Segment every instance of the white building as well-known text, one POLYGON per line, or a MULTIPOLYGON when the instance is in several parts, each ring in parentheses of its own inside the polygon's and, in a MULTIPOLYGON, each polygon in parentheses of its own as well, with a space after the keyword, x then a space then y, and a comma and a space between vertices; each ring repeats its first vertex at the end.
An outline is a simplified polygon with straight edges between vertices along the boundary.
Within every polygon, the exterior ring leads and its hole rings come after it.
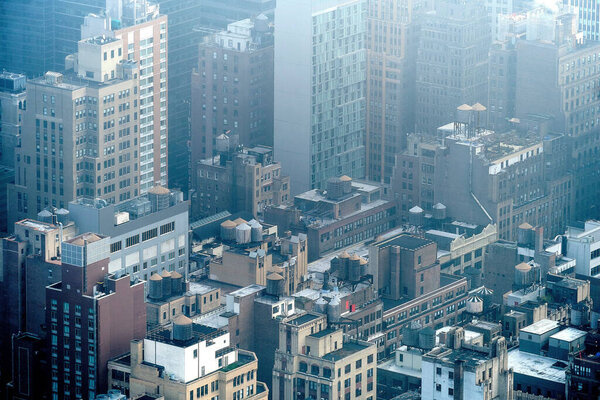
POLYGON ((143 358, 144 362, 164 367, 165 374, 172 379, 187 383, 211 373, 227 365, 236 361, 236 349, 230 347, 230 341, 229 332, 199 325, 192 326, 192 322, 187 317, 183 316, 175 321, 172 330, 159 330, 149 333, 144 340, 144 349, 143 358), (192 334, 192 329, 196 329, 195 335, 192 334))
POLYGON ((600 276, 600 221, 587 221, 583 228, 568 227, 566 234, 564 236, 567 240, 567 256, 576 260, 575 271, 578 274, 595 277, 600 276))
POLYGON ((179 272, 182 276, 187 276, 189 247, 188 234, 188 202, 182 200, 182 193, 157 186, 151 189, 147 194, 119 204, 109 204, 100 200, 82 198, 69 203, 70 216, 77 226, 80 232, 94 232, 111 237, 109 273, 119 275, 129 274, 132 279, 138 278, 147 281, 152 273, 164 270, 179 272))
POLYGON ((493 339, 489 346, 481 346, 471 345, 464 342, 464 331, 460 328, 455 328, 447 334, 447 347, 437 347, 422 357, 422 382, 421 395, 422 399, 441 400, 461 399, 470 400, 490 400, 494 399, 513 400, 513 374, 508 368, 508 359, 506 341, 501 337, 493 339))
POLYGON ((290 175, 292 189, 296 194, 317 188, 324 188, 328 178, 345 175, 361 179, 365 174, 365 150, 363 142, 366 128, 366 24, 367 4, 366 0, 280 0, 276 5, 274 80, 274 157, 281 163, 285 173, 290 175))

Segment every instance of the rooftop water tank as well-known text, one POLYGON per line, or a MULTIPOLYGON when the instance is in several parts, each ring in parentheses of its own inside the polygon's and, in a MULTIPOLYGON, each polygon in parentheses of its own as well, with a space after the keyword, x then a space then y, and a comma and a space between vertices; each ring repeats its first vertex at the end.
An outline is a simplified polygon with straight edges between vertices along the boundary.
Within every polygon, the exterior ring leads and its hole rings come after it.
POLYGON ((274 296, 280 296, 284 294, 284 286, 285 282, 283 276, 277 273, 270 273, 266 278, 267 282, 267 286, 266 290, 267 294, 274 296))
POLYGON ((417 206, 413 206, 409 211, 409 223, 416 226, 421 226, 423 223, 424 214, 424 210, 421 207, 417 206))
POLYGON ((433 206, 433 218, 436 220, 442 220, 446 219, 446 206, 441 203, 438 203, 433 206))
POLYGON ((165 209, 169 207, 170 203, 170 190, 159 185, 152 187, 148 192, 148 198, 151 203, 153 211, 157 211, 165 209))
POLYGON ((340 300, 338 296, 334 296, 329 303, 327 307, 327 313, 329 321, 334 321, 334 322, 339 320, 341 313, 341 304, 340 300))
POLYGON ((163 295, 163 287, 162 278, 159 273, 155 273, 150 276, 149 281, 149 298, 156 300, 162 299, 163 295))
POLYGON ((39 221, 42 222, 52 224, 53 222, 54 216, 51 212, 46 209, 44 209, 37 214, 38 218, 39 221))
POLYGON ((268 17, 261 13, 254 20, 254 30, 261 33, 268 32, 269 28, 269 21, 268 17))
POLYGON ((236 241, 238 244, 242 244, 249 243, 251 240, 251 228, 248 224, 244 223, 242 223, 237 226, 236 227, 236 241))
POLYGON ((315 301, 314 306, 314 311, 322 314, 326 314, 327 312, 327 307, 328 303, 326 299, 322 297, 321 297, 315 301))
POLYGON ((472 296, 467 299, 466 304, 466 310, 467 312, 475 314, 483 312, 483 300, 477 296, 472 296))
POLYGON ((184 288, 183 281, 183 277, 179 272, 175 271, 174 270, 171 274, 171 294, 174 295, 179 295, 183 293, 184 288))
POLYGON ((535 281, 535 272, 532 266, 526 263, 521 263, 515 266, 514 284, 521 287, 528 286, 535 281))
POLYGON ((263 238, 263 226, 257 221, 253 220, 253 222, 249 223, 249 224, 251 228, 251 241, 254 242, 262 242, 263 238))
POLYGON ((360 272, 360 258, 355 254, 353 254, 350 258, 348 264, 348 276, 350 281, 353 282, 357 282, 361 279, 360 272))
POLYGON ((235 231, 236 225, 236 223, 230 220, 225 220, 227 221, 222 222, 220 226, 221 236, 222 239, 227 241, 231 241, 235 240, 236 235, 235 231))
POLYGON ((182 314, 174 320, 173 325, 173 340, 178 341, 186 341, 192 339, 193 329, 193 324, 191 319, 182 314))
POLYGON ((163 293, 162 293, 164 297, 168 297, 171 296, 171 273, 165 269, 166 270, 163 270, 161 274, 162 280, 163 293))
POLYGON ((56 211, 57 222, 63 224, 63 226, 68 224, 70 221, 70 213, 67 209, 61 208, 56 211))
POLYGON ((429 350, 435 348, 436 336, 435 331, 432 327, 427 327, 419 331, 418 338, 418 345, 420 348, 429 350))

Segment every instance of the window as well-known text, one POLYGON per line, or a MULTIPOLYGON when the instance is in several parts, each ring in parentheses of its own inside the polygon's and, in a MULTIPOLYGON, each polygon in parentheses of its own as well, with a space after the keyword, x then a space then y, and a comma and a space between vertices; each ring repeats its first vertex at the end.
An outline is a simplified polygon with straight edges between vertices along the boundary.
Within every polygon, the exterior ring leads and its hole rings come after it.
POLYGON ((160 229, 160 233, 161 235, 165 234, 174 230, 175 226, 175 221, 171 222, 161 226, 160 229))
POLYGON ((134 245, 139 243, 139 235, 135 235, 126 239, 126 247, 130 247, 134 245))
POLYGON ((453 375, 453 371, 449 371, 448 374, 448 378, 450 379, 454 379, 453 375))
POLYGON ((158 231, 157 228, 152 228, 154 229, 151 229, 142 233, 142 241, 146 241, 151 239, 157 237, 158 233, 156 232, 158 231))
POLYGON ((121 250, 122 248, 122 242, 120 241, 113 243, 110 246, 110 252, 113 253, 121 250))
POLYGON ((351 370, 351 365, 349 364, 348 363, 345 367, 345 368, 344 372, 347 373, 349 373, 351 370))
POLYGON ((356 364, 356 369, 358 369, 362 367, 362 360, 358 359, 360 360, 357 360, 355 364, 356 364))
POLYGON ((448 388, 448 395, 452 396, 454 394, 453 392, 453 388, 448 388))
POLYGON ((440 367, 437 367, 436 369, 436 373, 437 375, 441 375, 442 371, 440 367))
POLYGON ((441 384, 436 384, 436 391, 441 392, 441 384))
POLYGON ((367 359, 367 363, 369 364, 373 362, 374 358, 372 354, 368 356, 367 359))

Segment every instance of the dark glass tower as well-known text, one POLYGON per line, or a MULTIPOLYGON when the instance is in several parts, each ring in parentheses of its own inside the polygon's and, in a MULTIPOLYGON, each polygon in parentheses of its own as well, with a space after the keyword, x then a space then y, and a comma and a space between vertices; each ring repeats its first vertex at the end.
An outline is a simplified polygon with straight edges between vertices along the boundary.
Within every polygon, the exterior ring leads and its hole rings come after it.
POLYGON ((50 0, 1 0, 0 5, 0 70, 22 73, 30 77, 39 76, 51 68, 53 43, 52 8, 54 2, 50 0))

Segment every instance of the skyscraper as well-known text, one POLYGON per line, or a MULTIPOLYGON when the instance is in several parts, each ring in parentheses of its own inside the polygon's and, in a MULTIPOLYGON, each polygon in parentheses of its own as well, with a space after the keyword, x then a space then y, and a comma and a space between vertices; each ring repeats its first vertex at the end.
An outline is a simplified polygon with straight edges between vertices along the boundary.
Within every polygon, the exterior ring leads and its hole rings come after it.
POLYGON ((369 2, 368 27, 367 111, 366 142, 367 177, 372 180, 387 182, 392 174, 396 153, 402 150, 406 144, 406 134, 414 131, 415 63, 418 25, 416 21, 416 14, 425 10, 425 2, 421 0, 378 0, 369 2))
POLYGON ((0 4, 0 70, 5 70, 25 74, 30 77, 40 76, 52 67, 53 57, 53 13, 53 2, 45 0, 33 0, 29 1, 15 0, 3 0, 0 4))
POLYGON ((107 363, 109 359, 127 352, 131 339, 141 339, 146 333, 146 315, 144 301, 144 281, 131 282, 129 276, 124 276, 118 279, 108 273, 110 238, 90 233, 86 233, 62 243, 62 281, 46 287, 46 324, 48 328, 47 345, 49 349, 51 370, 51 392, 54 399, 63 398, 95 399, 95 394, 105 392, 107 383, 107 363))
POLYGON ((441 0, 435 4, 435 10, 423 15, 418 48, 416 79, 416 114, 415 119, 417 130, 434 135, 437 128, 453 121, 456 108, 461 105, 479 103, 487 106, 488 66, 488 54, 491 43, 491 32, 488 15, 482 2, 474 0, 441 0))
POLYGON ((365 172, 366 71, 367 2, 363 0, 342 1, 334 0, 297 2, 289 0, 283 0, 277 4, 275 16, 275 72, 274 145, 275 159, 281 162, 284 172, 290 175, 292 191, 298 193, 315 188, 324 188, 328 178, 347 174, 354 178, 364 178, 365 172))
POLYGON ((84 196, 102 198, 113 204, 139 195, 138 109, 139 97, 139 71, 136 63, 122 60, 123 40, 101 36, 79 41, 79 57, 70 60, 76 69, 65 74, 49 72, 42 78, 28 81, 28 101, 22 134, 22 146, 16 149, 17 157, 15 184, 9 186, 9 204, 11 221, 35 216, 41 209, 50 205, 63 208, 73 199, 84 196))
POLYGON ((598 2, 594 2, 583 0, 562 0, 562 3, 573 11, 577 13, 578 17, 579 31, 583 32, 586 38, 586 39, 598 41, 600 38, 600 5, 598 2))
POLYGON ((168 182, 167 160, 168 134, 167 74, 168 70, 167 39, 167 17, 159 14, 159 6, 146 0, 128 1, 123 6, 105 10, 109 17, 104 16, 90 15, 85 18, 81 31, 82 39, 103 34, 123 40, 123 48, 122 59, 140 63, 140 107, 139 111, 140 151, 139 161, 140 165, 140 193, 145 193, 155 185, 167 186, 168 182), (119 16, 118 20, 111 20, 111 12, 119 16))
POLYGON ((205 33, 197 29, 201 24, 201 16, 202 2, 197 0, 158 0, 162 14, 168 15, 168 55, 169 59, 168 78, 169 85, 168 92, 169 103, 168 116, 169 123, 168 146, 168 165, 169 187, 180 188, 185 194, 189 188, 189 173, 190 163, 189 152, 190 130, 191 74, 198 62, 198 45, 205 33))
POLYGON ((224 133, 237 136, 240 144, 251 147, 258 145, 272 146, 273 138, 273 35, 267 18, 262 15, 253 20, 246 19, 229 24, 227 30, 211 35, 200 45, 198 67, 192 76, 192 148, 191 155, 193 171, 198 160, 213 157, 216 138, 224 133))

